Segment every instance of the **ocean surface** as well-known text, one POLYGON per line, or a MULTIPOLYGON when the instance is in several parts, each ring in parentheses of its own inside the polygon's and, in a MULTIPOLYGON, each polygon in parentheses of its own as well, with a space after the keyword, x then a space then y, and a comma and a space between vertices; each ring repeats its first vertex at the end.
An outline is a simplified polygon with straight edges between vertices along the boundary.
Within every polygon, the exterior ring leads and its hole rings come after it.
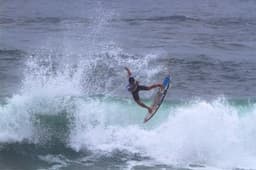
MULTIPOLYGON (((103 169, 148 170, 251 170, 256 169, 256 15, 256 0, 250 0, 121 0, 0 0, 0 170, 99 170, 103 169), (155 116, 147 124, 142 123, 147 110, 136 105, 126 88, 127 82, 127 74, 124 69, 125 66, 129 67, 140 84, 148 85, 162 81, 163 77, 170 71, 172 76, 172 84, 165 101, 155 116)), ((149 105, 156 90, 140 93, 142 100, 149 105)))

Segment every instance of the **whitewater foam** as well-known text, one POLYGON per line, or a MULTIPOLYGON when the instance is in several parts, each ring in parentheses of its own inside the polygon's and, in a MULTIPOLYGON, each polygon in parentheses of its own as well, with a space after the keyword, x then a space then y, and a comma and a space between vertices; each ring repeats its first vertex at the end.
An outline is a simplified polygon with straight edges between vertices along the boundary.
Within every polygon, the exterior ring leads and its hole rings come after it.
MULTIPOLYGON (((79 132, 71 138, 71 146, 79 150, 85 148, 96 152, 100 151, 110 153, 116 150, 126 150, 132 153, 138 153, 144 156, 150 157, 159 162, 172 165, 177 164, 187 165, 192 164, 196 164, 226 168, 241 167, 255 167, 254 161, 256 154, 252 152, 255 148, 254 142, 255 138, 250 135, 250 142, 248 139, 247 130, 252 131, 251 127, 245 125, 249 122, 243 118, 239 117, 238 110, 223 100, 217 100, 212 102, 200 101, 192 103, 194 104, 183 105, 172 110, 166 120, 156 127, 146 128, 151 125, 133 124, 123 126, 100 123, 90 127, 84 127, 80 126, 79 132), (252 148, 247 147, 249 141, 252 148)), ((245 119, 254 119, 255 115, 251 114, 245 119)), ((84 120, 78 123, 86 124, 84 120)), ((84 117, 89 116, 84 113, 84 117)), ((97 112, 93 117, 97 116, 97 112)))

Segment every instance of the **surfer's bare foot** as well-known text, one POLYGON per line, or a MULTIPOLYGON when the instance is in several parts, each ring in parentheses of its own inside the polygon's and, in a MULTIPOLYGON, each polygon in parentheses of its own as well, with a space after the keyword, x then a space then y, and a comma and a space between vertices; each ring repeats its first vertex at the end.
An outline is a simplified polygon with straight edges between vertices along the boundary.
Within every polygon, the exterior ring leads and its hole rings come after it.
POLYGON ((162 85, 159 86, 161 92, 162 91, 164 90, 164 86, 162 85))
POLYGON ((148 110, 149 113, 152 113, 152 108, 149 107, 148 110))

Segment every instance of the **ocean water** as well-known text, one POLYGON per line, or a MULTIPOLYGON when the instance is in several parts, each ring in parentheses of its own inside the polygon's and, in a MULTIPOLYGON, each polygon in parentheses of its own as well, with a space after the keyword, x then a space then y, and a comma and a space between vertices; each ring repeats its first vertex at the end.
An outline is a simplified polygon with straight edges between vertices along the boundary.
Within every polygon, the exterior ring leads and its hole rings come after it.
MULTIPOLYGON (((130 0, 120 1, 116 0, 100 1, 83 0, 71 1, 56 0, 52 1, 38 0, 0 0, 0 170, 83 170, 87 169, 98 170, 104 169, 155 170, 191 170, 256 169, 256 57, 256 0, 198 0, 194 1, 178 0, 142 0, 138 1, 130 0), (142 123, 147 110, 136 105, 131 96, 126 90, 127 78, 124 66, 128 66, 141 84, 150 84, 162 81, 163 77, 170 71, 172 76, 172 85, 164 102, 156 115, 147 124, 142 123)), ((141 92, 141 98, 149 105, 156 90, 147 92, 141 92)))

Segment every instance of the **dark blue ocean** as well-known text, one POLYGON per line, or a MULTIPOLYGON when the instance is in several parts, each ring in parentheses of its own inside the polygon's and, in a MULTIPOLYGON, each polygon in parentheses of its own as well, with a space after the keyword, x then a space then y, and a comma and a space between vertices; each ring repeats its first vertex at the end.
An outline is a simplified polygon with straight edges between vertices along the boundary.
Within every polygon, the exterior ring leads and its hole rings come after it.
MULTIPOLYGON (((122 0, 75 0, 0 0, 0 170, 92 170, 110 169, 149 170, 153 169, 180 170, 191 170, 256 169, 256 57, 256 0, 197 0, 193 1, 179 0, 122 0), (148 85, 162 81, 163 77, 171 71, 172 84, 165 101, 155 116, 147 124, 142 123, 147 110, 136 105, 126 88, 127 76, 124 66, 129 67, 137 80, 142 84, 148 85)), ((140 92, 142 100, 149 105, 156 91, 140 92)))

